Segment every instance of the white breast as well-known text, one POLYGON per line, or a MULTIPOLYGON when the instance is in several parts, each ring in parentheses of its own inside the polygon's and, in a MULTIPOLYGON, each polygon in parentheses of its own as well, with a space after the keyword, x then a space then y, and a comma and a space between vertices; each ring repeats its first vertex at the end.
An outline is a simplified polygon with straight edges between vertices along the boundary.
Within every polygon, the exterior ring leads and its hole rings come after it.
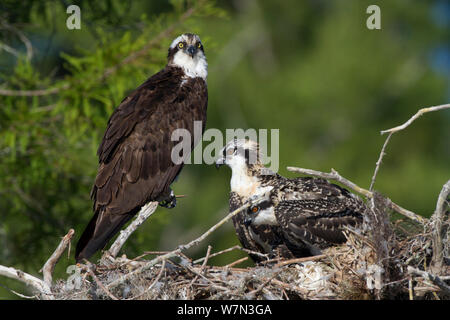
POLYGON ((189 56, 182 51, 179 51, 174 55, 173 64, 182 68, 185 73, 187 77, 194 78, 199 77, 206 80, 207 74, 207 62, 205 57, 202 52, 197 54, 194 59, 189 56))

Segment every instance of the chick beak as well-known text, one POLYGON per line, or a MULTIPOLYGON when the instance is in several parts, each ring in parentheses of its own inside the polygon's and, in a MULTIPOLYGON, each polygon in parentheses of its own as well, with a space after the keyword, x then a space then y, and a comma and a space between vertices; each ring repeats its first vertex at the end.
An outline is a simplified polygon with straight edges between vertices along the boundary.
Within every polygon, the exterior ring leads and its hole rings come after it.
POLYGON ((252 218, 248 216, 247 215, 244 219, 244 224, 247 228, 248 227, 250 226, 252 222, 252 218))
POLYGON ((222 165, 226 164, 225 163, 224 158, 220 158, 216 160, 215 165, 218 170, 222 165))

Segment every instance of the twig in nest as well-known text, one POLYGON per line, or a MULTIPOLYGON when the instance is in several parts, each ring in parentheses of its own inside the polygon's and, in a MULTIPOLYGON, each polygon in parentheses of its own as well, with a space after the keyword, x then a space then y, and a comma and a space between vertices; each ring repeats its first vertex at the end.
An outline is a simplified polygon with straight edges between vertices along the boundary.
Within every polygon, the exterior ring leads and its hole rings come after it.
MULTIPOLYGON (((295 172, 303 174, 310 175, 326 179, 334 180, 371 199, 375 195, 370 191, 365 189, 358 186, 354 183, 341 176, 336 170, 332 169, 330 173, 326 173, 314 170, 294 167, 286 167, 290 171, 295 172)), ((425 224, 428 220, 413 212, 401 207, 393 202, 389 199, 387 199, 387 203, 390 208, 395 211, 405 216, 422 224, 425 224)))
MULTIPOLYGON (((207 257, 209 258, 211 258, 227 252, 230 252, 234 250, 237 250, 239 246, 237 245, 232 247, 231 247, 220 251, 212 254, 207 257)), ((199 263, 205 260, 206 258, 206 257, 202 257, 192 262, 195 264, 199 263)))
POLYGON ((166 263, 166 260, 163 260, 160 271, 155 279, 150 285, 147 289, 140 294, 128 300, 132 300, 136 299, 140 297, 152 289, 155 285, 159 281, 161 277, 164 272, 166 263))
POLYGON ((420 270, 410 266, 409 265, 407 269, 409 274, 415 274, 426 279, 427 279, 437 286, 446 294, 450 294, 450 286, 449 286, 437 276, 432 274, 425 271, 420 270))
POLYGON ((248 258, 249 257, 244 257, 242 258, 237 260, 231 263, 226 265, 225 267, 230 268, 234 266, 247 260, 248 258))
POLYGON ((204 280, 208 283, 213 287, 220 290, 225 291, 229 291, 229 289, 225 287, 218 285, 211 280, 195 270, 195 269, 187 265, 185 265, 184 268, 189 271, 195 275, 196 275, 204 280))
POLYGON ((92 264, 89 264, 88 267, 88 272, 89 274, 94 280, 101 289, 113 300, 120 300, 112 294, 102 283, 97 277, 94 272, 92 266, 92 264))
MULTIPOLYGON (((436 205, 436 209, 431 219, 433 223, 433 237, 432 235, 433 250, 432 267, 435 272, 440 272, 444 265, 444 244, 443 240, 444 228, 444 224, 443 224, 447 210, 449 210, 449 204, 448 199, 450 192, 450 179, 444 185, 439 195, 438 200, 436 205)), ((447 239, 448 242, 450 239, 447 239)))
MULTIPOLYGON (((207 252, 202 265, 200 271, 201 274, 206 265, 209 258, 212 247, 209 244, 208 247, 207 252)), ((196 275, 193 279, 190 284, 190 286, 192 286, 198 278, 198 275, 196 275)))
POLYGON ((296 258, 280 262, 273 267, 275 268, 280 267, 291 264, 296 263, 300 263, 309 261, 313 261, 320 260, 327 257, 327 255, 323 254, 319 255, 313 256, 308 257, 296 258))
POLYGON ((273 275, 262 283, 259 287, 252 291, 251 291, 247 294, 250 299, 254 299, 257 293, 263 290, 264 288, 265 287, 277 277, 280 272, 281 271, 275 271, 273 275))
POLYGON ((201 270, 202 272, 205 267, 208 261, 212 247, 213 246, 208 245, 207 253, 206 254, 205 259, 201 267, 201 270))
POLYGON ((54 252, 44 265, 42 269, 39 271, 43 272, 43 278, 45 283, 49 286, 51 286, 52 282, 52 275, 56 264, 66 249, 70 244, 72 238, 75 232, 74 229, 70 229, 68 233, 63 237, 60 243, 54 252))
MULTIPOLYGON (((267 255, 262 253, 258 252, 243 248, 241 246, 237 245, 236 244, 235 246, 225 249, 210 255, 209 258, 211 258, 219 255, 225 253, 230 252, 234 250, 239 250, 244 252, 248 254, 252 254, 257 255, 265 259, 268 259, 267 255)), ((204 260, 206 258, 204 257, 193 261, 194 264, 198 263, 204 260)))

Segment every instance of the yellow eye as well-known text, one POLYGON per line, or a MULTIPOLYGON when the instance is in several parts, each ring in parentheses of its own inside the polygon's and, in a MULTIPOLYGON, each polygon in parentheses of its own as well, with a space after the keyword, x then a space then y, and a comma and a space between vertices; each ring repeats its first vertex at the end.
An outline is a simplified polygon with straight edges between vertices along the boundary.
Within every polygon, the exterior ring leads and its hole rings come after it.
POLYGON ((227 151, 227 155, 233 155, 234 151, 233 149, 228 149, 227 151))
POLYGON ((198 42, 197 45, 198 48, 202 48, 200 47, 202 46, 200 42, 198 42))
POLYGON ((259 211, 259 207, 257 206, 255 206, 251 208, 252 213, 257 213, 259 211))
POLYGON ((178 46, 180 49, 184 47, 184 45, 181 41, 178 45, 178 46))

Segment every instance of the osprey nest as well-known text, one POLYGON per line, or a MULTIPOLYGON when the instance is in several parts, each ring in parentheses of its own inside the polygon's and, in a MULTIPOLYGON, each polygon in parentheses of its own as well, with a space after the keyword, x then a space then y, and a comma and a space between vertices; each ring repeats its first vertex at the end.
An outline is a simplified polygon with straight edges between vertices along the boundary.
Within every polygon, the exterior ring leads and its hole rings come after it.
POLYGON ((224 299, 437 299, 449 299, 450 295, 448 282, 450 271, 448 263, 449 244, 447 240, 443 242, 443 251, 444 263, 438 266, 433 263, 433 229, 435 224, 432 220, 424 225, 410 221, 399 220, 391 222, 387 213, 389 200, 374 192, 362 231, 348 230, 346 234, 348 241, 342 245, 326 249, 320 255, 289 260, 268 259, 253 267, 245 268, 234 267, 244 260, 231 261, 227 266, 216 266, 207 264, 209 258, 235 250, 249 251, 237 246, 214 253, 210 245, 204 258, 193 260, 185 255, 180 247, 173 252, 150 252, 131 260, 124 257, 114 258, 110 256, 104 256, 98 265, 78 265, 77 277, 67 280, 59 280, 50 288, 55 299, 224 299))

